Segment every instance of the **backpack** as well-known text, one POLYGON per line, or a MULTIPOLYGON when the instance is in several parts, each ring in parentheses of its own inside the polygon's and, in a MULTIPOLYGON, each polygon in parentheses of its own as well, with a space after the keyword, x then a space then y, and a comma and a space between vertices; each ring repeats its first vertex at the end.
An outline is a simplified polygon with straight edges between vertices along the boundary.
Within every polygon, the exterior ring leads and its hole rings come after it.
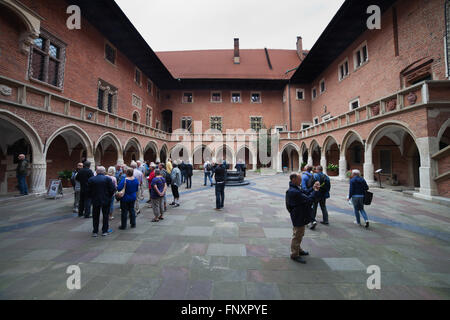
POLYGON ((165 171, 164 176, 165 182, 166 180, 167 185, 170 185, 172 181, 171 177, 171 173, 170 175, 167 171, 163 170, 165 171))
POLYGON ((319 182, 321 186, 320 189, 320 190, 325 192, 329 192, 331 188, 330 180, 328 176, 322 173, 320 176, 319 182))
POLYGON ((311 189, 314 185, 315 182, 314 175, 310 173, 304 173, 309 177, 307 182, 306 185, 308 189, 311 189))
POLYGON ((78 172, 77 171, 73 171, 72 174, 71 178, 70 180, 73 187, 75 188, 76 184, 75 178, 78 172))
POLYGON ((292 209, 293 209, 289 204, 289 190, 286 191, 285 202, 286 208, 289 213, 291 213, 292 209))
POLYGON ((211 165, 209 164, 207 164, 206 169, 209 173, 212 169, 211 165))

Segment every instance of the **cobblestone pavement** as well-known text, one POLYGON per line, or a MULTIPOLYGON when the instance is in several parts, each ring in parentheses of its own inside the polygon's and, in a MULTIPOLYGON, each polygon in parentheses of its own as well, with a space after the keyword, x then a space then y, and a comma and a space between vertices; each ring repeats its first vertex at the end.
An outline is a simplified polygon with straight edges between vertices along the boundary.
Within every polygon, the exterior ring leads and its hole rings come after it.
MULTIPOLYGON (((163 222, 151 223, 152 212, 143 201, 143 213, 138 217, 136 229, 118 230, 120 211, 115 209, 116 219, 112 221, 113 233, 107 237, 91 238, 92 220, 79 218, 71 213, 72 195, 68 194, 59 200, 35 199, 6 204, 0 207, 0 299, 9 299, 254 299, 450 299, 450 216, 448 207, 407 197, 392 191, 374 189, 374 202, 367 210, 371 223, 369 231, 354 224, 352 209, 346 200, 348 184, 332 181, 332 197, 328 202, 330 226, 319 225, 315 231, 307 230, 302 247, 310 252, 306 265, 298 264, 289 259, 290 238, 292 233, 291 222, 284 203, 284 195, 288 185, 288 175, 264 176, 250 174, 251 183, 248 187, 226 188, 225 209, 220 212, 215 211, 214 188, 203 186, 203 177, 196 173, 191 190, 181 189, 181 207, 169 209, 163 222), (71 265, 79 265, 81 272, 81 290, 69 290, 66 285, 67 269, 71 265), (367 266, 378 265, 381 271, 381 290, 369 290, 366 284, 368 277, 367 266)), ((319 208, 318 221, 322 217, 319 208)))

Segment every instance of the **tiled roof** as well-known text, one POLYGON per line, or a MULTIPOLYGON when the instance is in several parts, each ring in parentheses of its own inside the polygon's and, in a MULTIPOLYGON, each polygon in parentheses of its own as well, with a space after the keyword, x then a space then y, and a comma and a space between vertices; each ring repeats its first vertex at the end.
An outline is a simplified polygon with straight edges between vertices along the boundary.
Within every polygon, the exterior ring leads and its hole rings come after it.
MULTIPOLYGON (((288 79, 292 74, 285 75, 286 71, 298 67, 300 60, 297 54, 296 50, 287 50, 267 49, 272 69, 270 69, 265 49, 240 49, 240 64, 234 64, 234 50, 206 50, 155 52, 163 63, 169 70, 174 78, 187 79, 260 79, 271 80, 288 79)), ((308 51, 304 51, 305 56, 308 51)))

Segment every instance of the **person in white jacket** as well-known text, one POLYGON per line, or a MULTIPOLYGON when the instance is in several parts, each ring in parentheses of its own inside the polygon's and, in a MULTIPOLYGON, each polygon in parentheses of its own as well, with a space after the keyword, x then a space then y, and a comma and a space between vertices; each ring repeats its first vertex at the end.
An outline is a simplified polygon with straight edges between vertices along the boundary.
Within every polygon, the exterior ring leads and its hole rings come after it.
POLYGON ((181 177, 181 172, 179 168, 178 169, 178 164, 179 163, 175 162, 173 164, 173 168, 171 174, 171 188, 174 199, 174 200, 170 205, 175 206, 173 207, 178 207, 180 206, 179 201, 179 194, 178 189, 180 185, 181 187, 182 182, 181 177))

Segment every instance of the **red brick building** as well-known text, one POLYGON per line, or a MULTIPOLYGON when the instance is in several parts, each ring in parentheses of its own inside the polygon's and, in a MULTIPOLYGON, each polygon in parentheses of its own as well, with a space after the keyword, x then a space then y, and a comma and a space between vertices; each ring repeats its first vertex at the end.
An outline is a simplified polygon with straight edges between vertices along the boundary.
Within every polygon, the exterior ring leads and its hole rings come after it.
POLYGON ((29 185, 35 193, 45 190, 49 180, 57 178, 59 171, 72 169, 81 158, 90 159, 92 163, 107 166, 134 160, 165 161, 168 156, 190 160, 198 167, 208 158, 220 160, 225 156, 231 165, 242 159, 254 169, 263 162, 257 152, 255 132, 262 128, 272 129, 273 150, 270 164, 277 170, 298 170, 302 163, 336 165, 340 169, 327 171, 344 179, 348 169, 359 168, 369 182, 375 183, 374 170, 383 169, 381 179, 386 183, 398 184, 417 190, 417 196, 449 195, 450 94, 449 61, 450 6, 448 0, 412 0, 346 1, 310 51, 303 50, 301 37, 297 37, 296 50, 253 49, 239 50, 239 40, 235 39, 234 50, 217 50, 162 52, 154 53, 114 1, 0 0, 0 131, 3 138, 0 143, 0 193, 13 192, 16 184, 14 160, 20 152, 26 154, 31 163, 29 185), (368 7, 376 3, 381 10, 380 29, 367 29, 368 7), (69 27, 76 26, 76 8, 81 10, 80 29, 69 27))

